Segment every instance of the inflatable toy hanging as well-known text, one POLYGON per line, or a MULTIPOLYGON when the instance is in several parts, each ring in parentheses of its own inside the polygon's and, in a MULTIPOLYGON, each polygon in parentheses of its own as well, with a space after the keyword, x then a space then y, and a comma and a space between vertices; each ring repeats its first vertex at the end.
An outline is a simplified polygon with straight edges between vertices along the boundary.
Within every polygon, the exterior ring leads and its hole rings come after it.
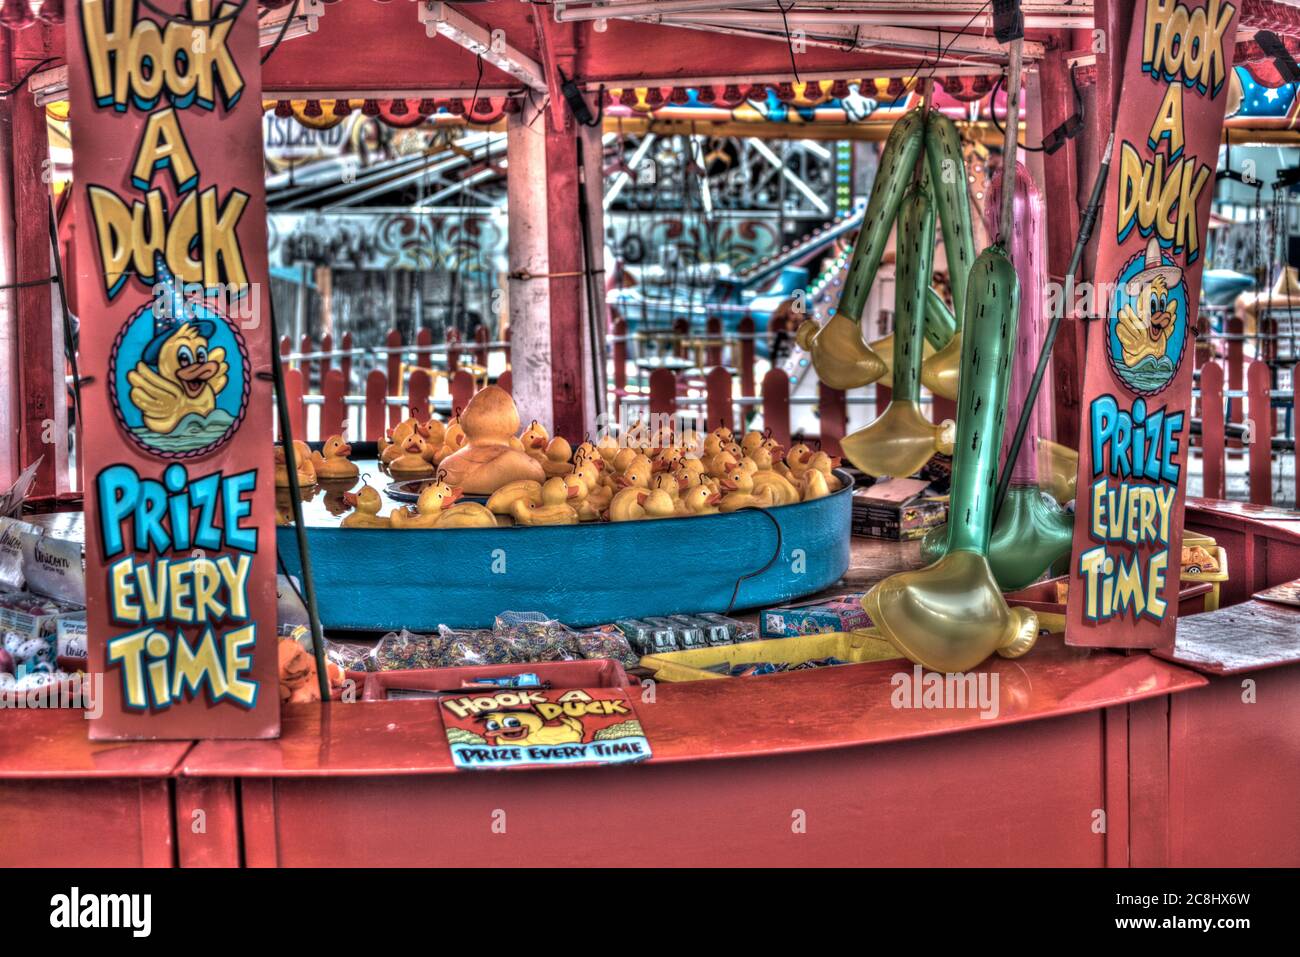
POLYGON ((874 586, 861 600, 864 608, 887 639, 912 661, 938 672, 967 671, 995 652, 1007 658, 1027 653, 1037 639, 1037 616, 1029 609, 1007 606, 987 560, 999 453, 1002 442, 1010 369, 1019 305, 1019 286, 1016 273, 1002 246, 993 245, 980 255, 970 273, 967 293, 959 393, 956 449, 953 466, 947 548, 945 557, 923 569, 895 574, 874 586))
POLYGON ((872 475, 908 476, 922 468, 935 452, 952 453, 955 426, 950 419, 937 426, 927 420, 919 405, 925 299, 931 273, 935 236, 935 213, 924 183, 919 181, 910 188, 903 201, 898 226, 895 328, 893 340, 893 387, 890 404, 874 422, 841 440, 844 455, 863 472, 872 475))
MULTIPOLYGON (((1042 437, 1051 433, 1051 409, 1047 402, 1037 402, 1030 426, 1015 462, 1005 462, 1012 430, 1005 427, 1001 458, 1012 473, 1007 495, 995 518, 988 549, 989 564, 1000 587, 1005 591, 1024 588, 1070 552, 1074 517, 1039 489, 1038 444, 1042 437)), ((1046 267, 1042 227, 1044 216, 1042 199, 1025 165, 1016 164, 1012 222, 1009 232, 1010 252, 1021 290, 1019 332, 1014 344, 1007 408, 1015 413, 1024 406, 1045 332, 1043 283, 1046 267)), ((998 211, 1002 208, 1003 175, 1000 171, 992 183, 986 208, 986 225, 990 235, 999 235, 998 211)), ((941 557, 947 546, 947 529, 941 526, 929 532, 922 545, 922 560, 933 561, 941 557)))

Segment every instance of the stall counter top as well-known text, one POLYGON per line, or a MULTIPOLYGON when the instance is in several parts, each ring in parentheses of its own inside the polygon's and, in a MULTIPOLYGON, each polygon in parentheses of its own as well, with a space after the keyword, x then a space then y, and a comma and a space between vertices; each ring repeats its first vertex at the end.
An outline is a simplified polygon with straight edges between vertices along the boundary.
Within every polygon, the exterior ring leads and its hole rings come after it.
MULTIPOLYGON (((1204 686, 1207 678, 1149 655, 1069 648, 1058 635, 1044 637, 1030 654, 1019 660, 992 658, 974 672, 997 677, 1000 692, 998 714, 984 719, 977 709, 897 709, 891 702, 900 672, 912 679, 912 666, 902 659, 759 677, 655 685, 655 703, 641 703, 641 688, 631 692, 655 756, 649 763, 766 756, 869 745, 974 730, 1095 710, 1204 686)), ((198 743, 183 759, 179 774, 198 777, 294 777, 426 774, 454 771, 437 704, 428 700, 286 706, 281 739, 270 741, 207 741, 198 743)))
POLYGON ((5 709, 0 716, 0 779, 166 778, 173 775, 185 754, 193 745, 193 741, 91 742, 88 738, 89 724, 82 711, 74 709, 5 709))

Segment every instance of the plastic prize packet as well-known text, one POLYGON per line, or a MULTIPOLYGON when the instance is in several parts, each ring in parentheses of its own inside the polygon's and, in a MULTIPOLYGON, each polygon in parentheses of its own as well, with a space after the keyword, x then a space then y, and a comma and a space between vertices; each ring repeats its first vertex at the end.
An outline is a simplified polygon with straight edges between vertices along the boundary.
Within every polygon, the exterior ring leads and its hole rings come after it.
POLYGON ((634 651, 626 635, 617 627, 610 625, 598 629, 576 632, 575 639, 579 652, 584 659, 611 659, 619 661, 626 667, 634 667, 639 663, 640 655, 634 651))
POLYGON ((36 533, 35 527, 16 519, 0 516, 0 588, 19 591, 26 587, 26 580, 24 572, 24 554, 23 541, 24 533, 36 533))
POLYGON ((87 628, 85 611, 58 618, 56 625, 56 652, 59 657, 84 658, 88 657, 87 642, 87 628))
POLYGON ((70 614, 85 614, 81 609, 27 592, 6 591, 0 593, 0 630, 4 649, 14 660, 16 677, 20 678, 32 671, 49 671, 53 669, 56 655, 57 619, 70 614))
POLYGON ((702 648, 708 646, 707 636, 707 625, 692 616, 678 615, 671 615, 666 618, 675 624, 680 644, 683 650, 702 648))
POLYGON ((86 580, 82 546, 81 542, 60 538, 38 531, 34 534, 22 534, 24 569, 29 591, 84 608, 86 600, 86 580))

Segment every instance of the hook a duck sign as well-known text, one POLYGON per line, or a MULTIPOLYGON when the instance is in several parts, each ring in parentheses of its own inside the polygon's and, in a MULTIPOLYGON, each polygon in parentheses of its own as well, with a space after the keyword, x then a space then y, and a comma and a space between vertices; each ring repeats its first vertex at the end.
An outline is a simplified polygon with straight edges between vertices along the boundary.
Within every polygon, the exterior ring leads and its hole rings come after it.
POLYGON ((104 709, 90 727, 93 739, 253 737, 278 735, 273 459, 271 446, 270 325, 261 321, 268 289, 257 5, 220 0, 156 0, 167 16, 130 0, 77 0, 68 35, 70 112, 77 117, 73 161, 76 283, 81 311, 82 438, 86 486, 89 669, 104 674, 104 709))
POLYGON ((1135 648, 1172 647, 1178 599, 1191 399, 1193 339, 1205 240, 1236 37, 1237 5, 1225 0, 1140 0, 1128 45, 1115 133, 1115 157, 1102 216, 1095 275, 1108 311, 1089 327, 1083 396, 1083 411, 1066 640, 1073 645, 1135 648))

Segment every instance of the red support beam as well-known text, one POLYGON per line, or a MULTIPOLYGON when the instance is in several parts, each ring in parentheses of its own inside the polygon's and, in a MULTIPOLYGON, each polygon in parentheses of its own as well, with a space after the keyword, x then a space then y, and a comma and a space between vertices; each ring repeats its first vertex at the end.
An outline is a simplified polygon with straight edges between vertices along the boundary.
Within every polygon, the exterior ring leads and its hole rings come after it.
POLYGON ((1274 416, 1270 396, 1271 378, 1269 366, 1263 360, 1255 360, 1250 363, 1247 373, 1247 386, 1250 415, 1249 442, 1249 478, 1250 500, 1254 505, 1269 505, 1272 501, 1272 479, 1271 475, 1273 424, 1274 416))
POLYGON ((1201 446, 1203 466, 1203 495, 1208 498, 1226 498, 1224 480, 1224 431, 1225 427, 1223 397, 1224 381, 1224 372, 1219 362, 1210 360, 1201 369, 1201 417, 1202 425, 1201 446))
MULTIPOLYGON (((1082 324, 1074 320, 1072 304, 1062 301, 1064 319, 1053 348, 1054 370, 1054 408, 1056 441, 1071 448, 1078 448, 1081 415, 1080 404, 1083 368, 1082 324)), ((1052 49, 1039 67, 1043 130, 1053 130, 1072 115, 1076 107, 1074 88, 1070 76, 1071 67, 1062 50, 1052 49)), ((1072 202, 1052 203, 1046 222, 1046 245, 1049 277, 1055 282, 1062 282, 1075 244, 1079 226, 1078 206, 1072 202)), ((1077 197, 1078 191, 1076 140, 1067 140, 1059 150, 1043 157, 1044 193, 1052 197, 1077 197)), ((936 421, 941 420, 936 398, 936 421)), ((956 417, 945 409, 946 417, 956 417)))
MULTIPOLYGON (((5 100, 12 132, 12 206, 14 221, 15 290, 19 351, 19 381, 21 412, 19 424, 19 466, 24 468, 41 459, 31 494, 50 495, 67 489, 67 413, 64 352, 61 332, 56 336, 53 294, 49 224, 50 208, 48 177, 50 168, 45 109, 23 90, 5 100)), ((12 69, 16 72, 28 69, 26 61, 18 61, 12 69)))
POLYGON ((365 415, 364 440, 377 441, 384 436, 386 429, 386 414, 387 378, 381 369, 373 369, 367 377, 365 394, 366 398, 365 415))

